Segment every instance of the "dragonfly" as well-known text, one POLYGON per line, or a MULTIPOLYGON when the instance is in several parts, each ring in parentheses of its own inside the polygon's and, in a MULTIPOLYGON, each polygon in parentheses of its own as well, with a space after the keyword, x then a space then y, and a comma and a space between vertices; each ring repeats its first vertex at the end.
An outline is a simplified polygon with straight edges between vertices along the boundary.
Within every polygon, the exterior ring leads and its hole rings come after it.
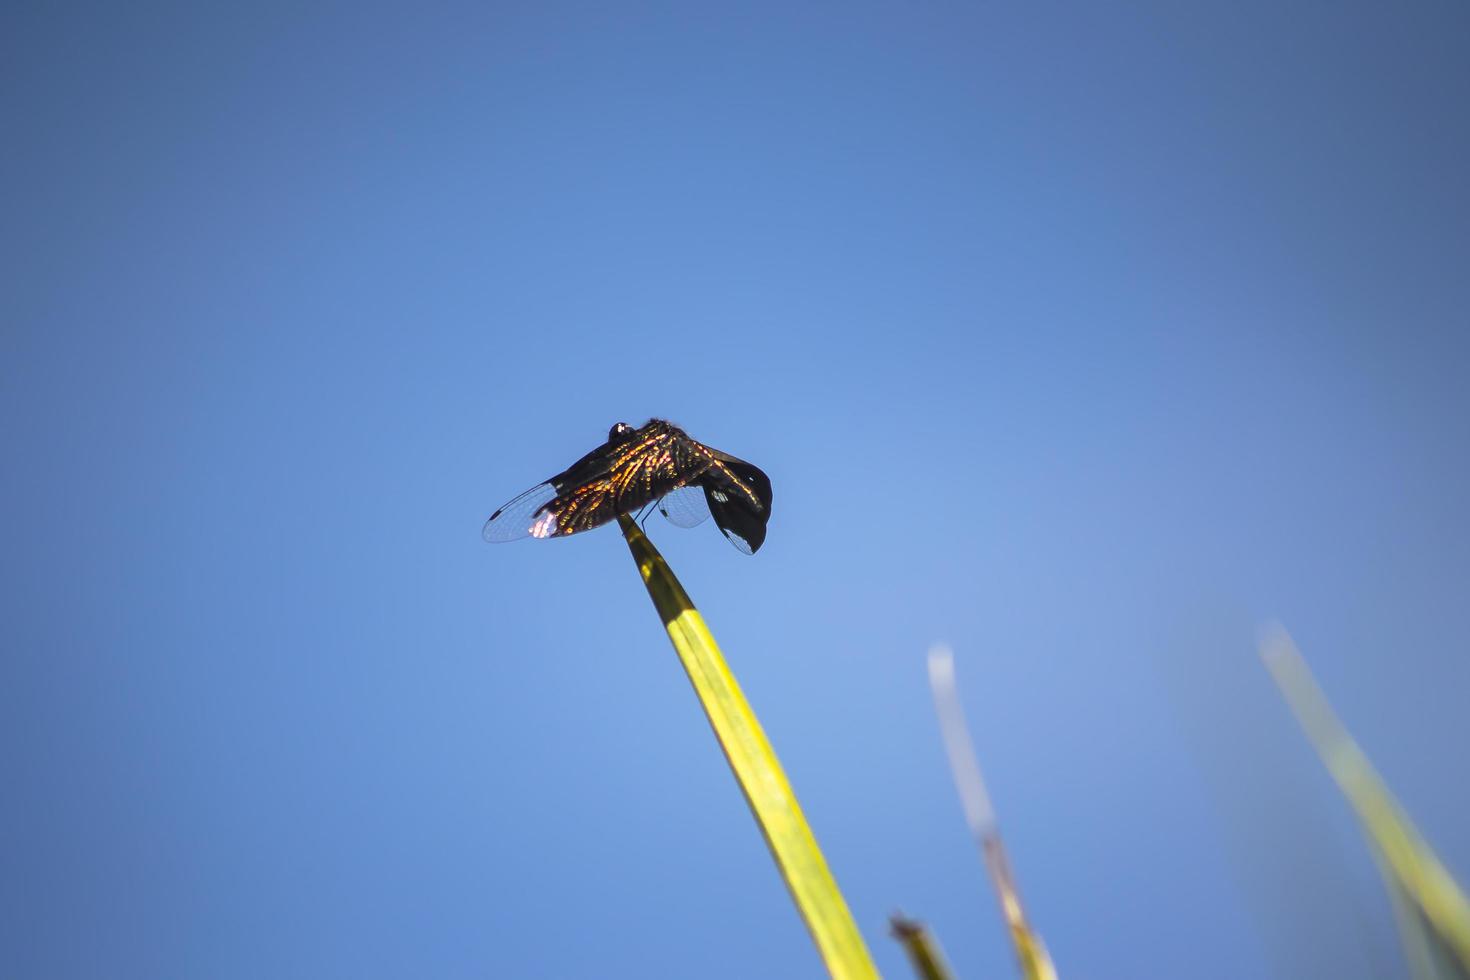
POLYGON ((621 421, 610 428, 607 441, 558 474, 519 495, 493 513, 481 532, 486 541, 496 543, 525 537, 544 538, 561 537, 596 528, 622 515, 646 511, 655 505, 673 525, 694 528, 711 516, 726 538, 743 554, 754 554, 765 540, 772 499, 771 484, 766 474, 753 464, 698 442, 673 423, 652 418, 639 429, 621 421))

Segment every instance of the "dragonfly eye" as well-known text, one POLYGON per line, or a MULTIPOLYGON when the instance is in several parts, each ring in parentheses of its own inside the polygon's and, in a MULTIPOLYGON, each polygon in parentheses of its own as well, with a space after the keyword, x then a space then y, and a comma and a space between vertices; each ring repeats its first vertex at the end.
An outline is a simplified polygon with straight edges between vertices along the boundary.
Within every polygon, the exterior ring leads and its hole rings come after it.
POLYGON ((633 427, 626 423, 618 422, 611 427, 608 438, 608 442, 615 442, 631 434, 635 431, 633 427))

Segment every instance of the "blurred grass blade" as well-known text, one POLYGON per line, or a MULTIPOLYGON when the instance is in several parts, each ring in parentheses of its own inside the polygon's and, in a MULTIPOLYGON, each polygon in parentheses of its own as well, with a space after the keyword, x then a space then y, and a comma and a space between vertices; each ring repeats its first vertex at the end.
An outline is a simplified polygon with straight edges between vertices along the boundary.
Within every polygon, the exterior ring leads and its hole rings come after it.
POLYGON ((1391 870, 1382 851, 1370 836, 1369 847, 1389 894, 1396 922, 1409 966, 1409 975, 1417 980, 1470 980, 1470 972, 1440 937, 1436 930, 1427 922, 1421 909, 1400 885, 1391 870))
POLYGON ((957 691, 952 653, 947 647, 935 646, 929 652, 929 675, 937 712, 954 779, 970 829, 980 849, 988 872, 998 895, 1024 977, 1028 980, 1056 980, 1056 972, 1043 942, 1027 921, 973 746, 957 691))
POLYGON ((650 595, 701 702, 710 723, 825 964, 833 978, 876 978, 878 974, 863 940, 838 889, 773 750, 706 625, 662 556, 631 519, 624 515, 618 521, 650 595))
POLYGON ((890 917, 891 933, 905 948, 916 975, 921 980, 953 980, 953 976, 933 936, 923 924, 896 913, 890 917))
POLYGON ((1470 903, 1387 789, 1365 755, 1338 720, 1285 629, 1275 626, 1268 631, 1261 643, 1261 657, 1322 760, 1357 813, 1388 885, 1408 957, 1416 978, 1470 978, 1470 903))

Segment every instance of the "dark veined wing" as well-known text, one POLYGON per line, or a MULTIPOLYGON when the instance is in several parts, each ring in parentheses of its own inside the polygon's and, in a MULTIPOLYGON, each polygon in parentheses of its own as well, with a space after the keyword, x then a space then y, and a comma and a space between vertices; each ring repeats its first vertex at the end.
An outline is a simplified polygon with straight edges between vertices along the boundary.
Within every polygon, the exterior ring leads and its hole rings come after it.
POLYGON ((764 542, 771 510, 772 494, 770 481, 764 472, 752 464, 716 450, 710 450, 715 461, 701 479, 708 507, 719 528, 737 549, 748 555, 755 553, 764 542))
POLYGON ((527 536, 542 538, 563 536, 594 528, 615 518, 621 511, 616 507, 611 478, 605 477, 570 488, 566 493, 558 494, 552 482, 542 483, 520 495, 495 512, 483 527, 482 536, 488 542, 499 543, 527 536))
POLYGON ((686 485, 669 492, 660 499, 658 507, 660 512, 674 525, 683 528, 691 528, 699 525, 709 518, 711 514, 702 488, 695 485, 686 485))
MULTIPOLYGON (((605 492, 621 445, 630 439, 631 430, 624 434, 616 426, 607 443, 592 450, 563 471, 516 497, 493 513, 482 529, 482 536, 487 542, 496 543, 514 540, 527 536, 549 537, 573 533, 596 525, 586 523, 591 514, 603 512, 604 508, 587 494, 599 488, 605 492)), ((616 514, 610 514, 603 520, 609 520, 616 514)))
POLYGON ((620 505, 612 477, 605 477, 572 487, 543 506, 541 513, 529 532, 535 537, 560 537, 592 529, 610 521, 625 511, 620 505))
POLYGON ((560 537, 601 526, 625 511, 620 507, 610 476, 572 487, 565 493, 558 494, 553 484, 549 481, 527 491, 496 511, 483 527, 482 535, 487 542, 496 543, 513 540, 529 535, 538 538, 560 537))
POLYGON ((618 435, 585 455, 562 472, 548 479, 546 483, 554 488, 557 494, 568 494, 579 486, 588 485, 612 475, 614 469, 627 454, 625 445, 635 433, 618 435))
POLYGON ((709 516, 697 489, 690 485, 698 480, 711 464, 711 459, 681 431, 665 425, 652 431, 639 430, 632 439, 616 448, 609 478, 613 499, 613 515, 637 511, 651 503, 660 502, 660 509, 676 526, 693 527, 709 516))
POLYGON ((527 535, 535 537, 559 537, 595 528, 625 513, 631 513, 684 486, 691 477, 697 478, 710 464, 710 459, 692 448, 687 437, 676 437, 665 424, 619 434, 562 472, 505 505, 489 519, 482 534, 488 542, 508 541, 527 535))

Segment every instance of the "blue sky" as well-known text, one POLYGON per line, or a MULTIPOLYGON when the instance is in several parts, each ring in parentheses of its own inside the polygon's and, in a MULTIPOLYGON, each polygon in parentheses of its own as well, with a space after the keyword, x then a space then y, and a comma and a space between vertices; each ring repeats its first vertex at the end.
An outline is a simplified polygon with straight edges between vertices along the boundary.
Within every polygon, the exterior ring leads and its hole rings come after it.
POLYGON ((964 700, 1024 893, 1065 977, 1401 977, 1388 910, 1350 819, 1254 660, 1255 629, 1274 616, 1290 627, 1338 708, 1452 870, 1470 877, 1462 745, 1469 744, 1470 340, 1470 17, 1462 5, 1242 4, 623 5, 58 5, 6 10, 0 29, 5 504, 0 687, 0 975, 28 978, 489 977, 812 977, 820 969, 615 531, 490 547, 478 529, 493 508, 591 449, 614 421, 666 417, 770 474, 776 499, 766 547, 746 559, 705 528, 649 528, 709 621, 772 737, 884 973, 907 970, 883 923, 895 908, 931 922, 963 977, 1008 976, 1012 958, 946 772, 922 660, 936 638, 954 645, 964 700))

